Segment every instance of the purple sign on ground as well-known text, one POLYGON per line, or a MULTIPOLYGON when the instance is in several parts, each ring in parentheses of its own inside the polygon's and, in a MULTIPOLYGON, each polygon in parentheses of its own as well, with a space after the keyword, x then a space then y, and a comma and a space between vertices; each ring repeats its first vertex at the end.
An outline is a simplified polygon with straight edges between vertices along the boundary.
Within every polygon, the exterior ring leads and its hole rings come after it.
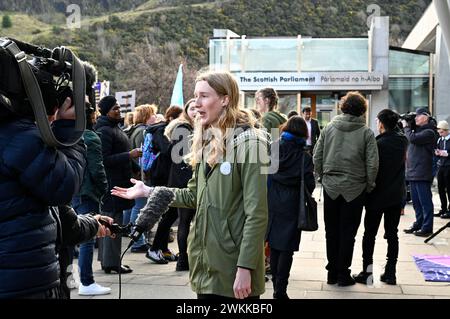
POLYGON ((445 256, 423 255, 414 255, 413 257, 418 268, 423 274, 426 281, 439 282, 450 282, 450 256, 445 256))

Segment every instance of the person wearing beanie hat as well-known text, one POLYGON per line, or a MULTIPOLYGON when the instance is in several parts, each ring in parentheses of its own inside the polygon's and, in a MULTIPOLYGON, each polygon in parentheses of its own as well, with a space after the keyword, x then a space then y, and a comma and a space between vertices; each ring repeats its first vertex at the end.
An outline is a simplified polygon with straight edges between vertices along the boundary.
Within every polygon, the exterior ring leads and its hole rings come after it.
POLYGON ((437 126, 440 137, 437 142, 437 149, 435 150, 435 154, 438 158, 438 171, 437 175, 438 187, 439 195, 441 203, 441 210, 435 216, 447 219, 450 218, 450 161, 449 157, 450 149, 450 141, 449 125, 447 121, 440 121, 437 126))
POLYGON ((117 106, 118 106, 116 98, 113 96, 105 96, 105 97, 101 99, 98 105, 101 115, 102 115, 106 116, 109 111, 117 104, 117 106))
MULTIPOLYGON (((118 127, 121 120, 120 107, 113 96, 105 96, 99 103, 99 108, 101 115, 97 120, 95 130, 99 133, 102 144, 102 152, 108 183, 108 191, 102 200, 101 211, 106 215, 114 219, 117 223, 121 224, 123 217, 123 211, 134 207, 134 201, 112 197, 110 192, 113 186, 118 185, 125 187, 131 186, 130 178, 132 177, 132 159, 137 159, 142 155, 142 151, 137 148, 131 150, 130 142, 126 134, 118 127)), ((108 238, 104 239, 100 242, 98 259, 101 261, 102 268, 108 275, 112 271, 118 273, 119 271, 123 274, 132 272, 131 268, 120 264, 121 248, 121 235, 114 238, 108 238)))

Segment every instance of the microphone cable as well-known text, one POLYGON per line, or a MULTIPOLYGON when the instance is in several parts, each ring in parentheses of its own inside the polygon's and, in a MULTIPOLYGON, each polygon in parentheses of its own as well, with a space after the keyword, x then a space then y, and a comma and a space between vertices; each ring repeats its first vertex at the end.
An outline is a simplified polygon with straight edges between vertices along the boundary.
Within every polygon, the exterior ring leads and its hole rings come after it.
POLYGON ((119 280, 119 296, 118 298, 120 301, 121 297, 121 275, 122 265, 122 261, 126 252, 130 249, 131 246, 129 244, 128 246, 125 250, 121 256, 120 261, 118 272, 119 280))

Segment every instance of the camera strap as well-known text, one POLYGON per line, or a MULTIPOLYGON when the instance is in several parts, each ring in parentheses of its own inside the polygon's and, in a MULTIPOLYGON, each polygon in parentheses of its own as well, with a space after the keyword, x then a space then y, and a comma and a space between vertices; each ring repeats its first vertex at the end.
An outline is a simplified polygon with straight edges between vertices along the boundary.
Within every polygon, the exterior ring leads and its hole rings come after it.
POLYGON ((0 46, 9 52, 17 61, 26 93, 33 110, 37 126, 41 134, 42 139, 47 145, 55 147, 60 146, 69 147, 77 143, 84 133, 86 122, 84 107, 84 102, 85 80, 84 69, 78 59, 73 54, 73 70, 74 94, 75 110, 76 114, 75 135, 74 141, 67 143, 63 143, 57 140, 53 133, 49 123, 41 91, 37 80, 30 66, 27 61, 25 52, 21 51, 15 43, 8 39, 4 39, 0 38, 0 46), (81 85, 76 85, 76 81, 80 81, 81 85))

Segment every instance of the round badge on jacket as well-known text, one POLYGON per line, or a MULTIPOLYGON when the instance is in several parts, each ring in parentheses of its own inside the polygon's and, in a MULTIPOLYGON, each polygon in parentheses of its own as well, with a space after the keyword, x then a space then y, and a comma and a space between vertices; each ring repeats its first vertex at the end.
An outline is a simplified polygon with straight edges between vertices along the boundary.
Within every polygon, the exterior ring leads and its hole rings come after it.
POLYGON ((231 172, 231 166, 230 162, 225 162, 221 164, 220 169, 221 174, 225 175, 229 175, 231 172))

